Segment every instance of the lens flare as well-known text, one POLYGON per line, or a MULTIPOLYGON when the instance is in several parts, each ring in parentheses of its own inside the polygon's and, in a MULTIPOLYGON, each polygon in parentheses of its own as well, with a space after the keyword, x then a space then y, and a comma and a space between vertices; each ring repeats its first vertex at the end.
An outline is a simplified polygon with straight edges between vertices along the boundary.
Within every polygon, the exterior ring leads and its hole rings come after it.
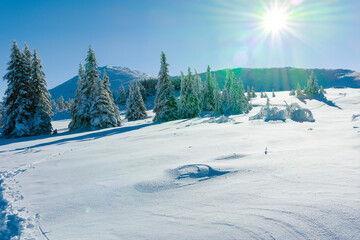
POLYGON ((285 8, 281 8, 275 7, 269 10, 268 10, 266 14, 263 19, 263 26, 266 31, 275 33, 283 30, 286 29, 288 22, 289 17, 289 13, 287 13, 285 8))

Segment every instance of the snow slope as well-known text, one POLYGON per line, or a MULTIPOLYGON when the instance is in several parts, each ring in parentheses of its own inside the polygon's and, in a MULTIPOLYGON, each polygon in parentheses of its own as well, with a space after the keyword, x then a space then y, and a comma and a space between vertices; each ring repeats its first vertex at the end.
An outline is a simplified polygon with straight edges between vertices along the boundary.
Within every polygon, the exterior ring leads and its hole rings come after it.
POLYGON ((0 140, 0 170, 3 180, 4 197, 9 203, 6 212, 24 218, 21 239, 228 239, 360 239, 360 117, 352 117, 360 114, 360 89, 328 89, 327 101, 311 100, 306 99, 302 102, 284 92, 276 92, 277 97, 270 99, 272 104, 284 106, 284 99, 290 104, 296 102, 312 111, 316 122, 299 123, 288 120, 284 122, 264 122, 260 120, 248 121, 249 117, 257 113, 267 100, 258 98, 253 101, 254 108, 249 114, 217 118, 208 116, 190 120, 181 120, 160 124, 152 124, 150 119, 126 123, 121 127, 90 132, 67 133, 66 128, 67 120, 60 120, 53 123, 60 133, 56 136, 15 140, 0 140), (263 154, 267 147, 268 155, 263 154))

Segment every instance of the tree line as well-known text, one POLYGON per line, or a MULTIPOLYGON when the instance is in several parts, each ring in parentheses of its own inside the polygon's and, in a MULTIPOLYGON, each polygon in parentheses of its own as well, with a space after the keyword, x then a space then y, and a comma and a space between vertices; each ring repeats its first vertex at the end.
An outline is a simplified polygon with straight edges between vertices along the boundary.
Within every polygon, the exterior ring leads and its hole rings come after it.
MULTIPOLYGON (((35 49, 32 53, 26 44, 22 53, 14 40, 6 75, 3 77, 7 81, 8 87, 5 93, 4 106, 1 111, 3 125, 1 131, 2 136, 8 138, 51 134, 53 130, 51 124, 52 108, 69 109, 72 119, 68 126, 70 130, 82 129, 87 130, 93 130, 121 126, 122 122, 117 104, 126 106, 125 117, 129 120, 136 120, 148 118, 144 101, 147 97, 155 95, 154 110, 155 115, 153 122, 164 122, 179 119, 199 117, 202 111, 211 112, 215 114, 235 114, 248 113, 252 108, 250 100, 257 97, 254 87, 248 88, 246 94, 241 79, 236 77, 234 73, 227 70, 226 80, 223 89, 219 89, 215 75, 211 73, 210 67, 207 68, 205 82, 201 81, 199 74, 189 68, 186 75, 182 71, 180 77, 172 78, 169 74, 169 66, 165 54, 161 53, 159 74, 157 79, 148 79, 129 84, 127 92, 122 84, 117 98, 113 96, 110 86, 109 78, 104 70, 103 79, 97 69, 98 65, 94 52, 90 45, 88 50, 85 65, 79 64, 77 88, 74 99, 66 101, 61 97, 55 102, 50 100, 50 95, 46 87, 47 86, 40 58, 35 49), (176 89, 181 93, 178 99, 175 94, 176 89)), ((308 86, 303 90, 297 88, 296 95, 309 94, 323 94, 324 90, 318 87, 316 78, 312 72, 308 82, 308 86)), ((267 97, 266 93, 261 93, 261 97, 267 97)), ((271 95, 275 97, 274 90, 271 95)), ((294 90, 290 92, 292 96, 294 90)))

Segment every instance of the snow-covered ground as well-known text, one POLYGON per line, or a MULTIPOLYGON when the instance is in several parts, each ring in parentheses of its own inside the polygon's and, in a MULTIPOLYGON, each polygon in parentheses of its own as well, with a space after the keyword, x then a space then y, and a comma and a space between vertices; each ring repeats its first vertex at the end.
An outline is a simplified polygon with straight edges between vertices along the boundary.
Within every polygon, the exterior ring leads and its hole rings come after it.
POLYGON ((309 100, 300 101, 286 92, 276 92, 276 98, 270 98, 272 104, 285 106, 284 99, 288 104, 296 102, 312 111, 316 122, 299 123, 289 120, 282 122, 249 121, 249 117, 257 113, 267 100, 258 98, 252 101, 254 107, 250 114, 218 118, 208 117, 157 124, 152 124, 151 119, 125 123, 122 127, 90 132, 69 133, 65 130, 69 120, 54 121, 54 127, 59 129, 59 134, 51 137, 42 137, 13 140, 0 140, 0 170, 3 180, 2 186, 4 198, 8 201, 7 212, 23 218, 21 239, 226 239, 359 239, 360 233, 360 115, 360 89, 327 89, 327 101, 309 100))

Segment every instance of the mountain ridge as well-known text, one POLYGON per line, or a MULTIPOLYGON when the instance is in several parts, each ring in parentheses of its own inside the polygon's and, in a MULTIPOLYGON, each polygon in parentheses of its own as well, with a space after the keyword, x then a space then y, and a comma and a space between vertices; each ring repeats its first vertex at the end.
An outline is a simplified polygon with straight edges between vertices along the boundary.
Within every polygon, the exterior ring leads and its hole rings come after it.
MULTIPOLYGON (((360 88, 360 73, 346 69, 311 69, 288 67, 284 67, 282 68, 240 68, 228 69, 233 72, 234 72, 237 78, 240 77, 245 88, 254 86, 257 92, 264 91, 268 92, 273 90, 278 91, 285 91, 295 89, 299 82, 302 88, 306 85, 309 75, 313 70, 318 80, 318 83, 325 88, 335 87, 336 88, 348 87, 353 88, 360 88)), ((146 79, 155 78, 154 76, 124 67, 113 66, 113 67, 106 66, 97 68, 100 72, 101 79, 105 69, 109 77, 112 91, 117 92, 121 85, 128 86, 131 82, 146 79)), ((67 81, 50 90, 53 99, 63 96, 65 100, 73 98, 76 92, 78 76, 76 76, 67 81)), ((220 88, 223 88, 226 78, 226 73, 227 69, 221 69, 223 70, 210 71, 215 75, 220 88)), ((205 72, 199 74, 202 80, 205 81, 206 73, 205 72)), ((177 78, 180 76, 173 76, 173 78, 177 78)))

